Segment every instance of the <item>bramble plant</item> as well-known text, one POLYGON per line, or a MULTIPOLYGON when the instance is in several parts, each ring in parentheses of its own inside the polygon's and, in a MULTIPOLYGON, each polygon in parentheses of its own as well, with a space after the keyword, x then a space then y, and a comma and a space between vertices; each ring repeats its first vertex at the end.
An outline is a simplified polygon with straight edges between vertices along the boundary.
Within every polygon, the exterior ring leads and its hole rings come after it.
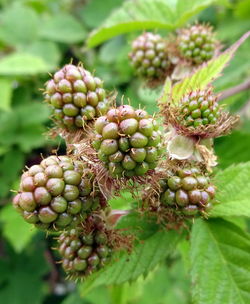
MULTIPOLYGON (((245 103, 250 80, 239 83, 246 71, 234 60, 245 45, 248 53, 250 31, 242 30, 229 39, 217 24, 210 25, 207 17, 197 16, 204 8, 215 9, 211 1, 174 1, 175 5, 162 0, 130 0, 110 6, 118 8, 100 25, 93 24, 87 12, 83 13, 85 21, 93 30, 86 39, 86 49, 76 43, 82 41, 80 24, 69 14, 48 23, 42 31, 41 38, 59 42, 76 44, 62 54, 62 59, 50 67, 50 59, 39 72, 49 71, 49 76, 44 76, 35 88, 36 98, 43 99, 44 105, 36 111, 41 121, 50 119, 46 129, 38 129, 52 146, 41 151, 41 155, 27 161, 19 181, 13 185, 12 206, 4 207, 0 217, 3 222, 3 234, 17 252, 33 246, 37 248, 22 252, 20 260, 29 262, 30 252, 36 252, 36 258, 30 262, 30 275, 39 280, 52 269, 48 278, 53 299, 46 302, 55 301, 62 304, 81 303, 129 304, 168 303, 226 304, 231 303, 249 304, 250 300, 250 245, 249 222, 245 219, 250 216, 249 183, 250 178, 249 137, 249 123, 244 117, 249 109, 245 103), (62 37, 52 28, 67 26, 67 17, 70 35, 62 31, 62 37), (233 70, 240 75, 237 86, 233 86, 233 70), (241 93, 240 106, 233 99, 241 93), (40 252, 45 252, 46 268, 40 252), (59 298, 61 285, 65 298, 59 298), (109 55, 119 61, 109 61, 109 55), (89 50, 105 42, 104 46, 89 50), (125 90, 130 77, 131 85, 125 90), (6 220, 9 216, 16 220, 6 220), (34 246, 30 241, 33 236, 34 246), (129 36, 116 37, 122 34, 129 36)), ((26 126, 30 131, 38 125, 27 107, 18 114, 17 126, 23 127, 26 116, 31 123, 26 126)), ((35 294, 27 297, 27 303, 45 303, 35 294)), ((85 4, 87 9, 92 5, 73 2, 71 10, 75 12, 85 4)), ((0 279, 0 298, 2 285, 12 283, 8 275, 0 279)), ((45 143, 24 148, 20 140, 18 148, 26 152, 45 143)), ((15 95, 16 100, 23 94, 29 94, 28 90, 15 95)), ((5 68, 0 59, 0 77, 5 68)), ((4 250, 16 255, 9 245, 4 250)), ((40 5, 36 6, 37 12, 45 10, 40 5)), ((20 304, 26 301, 25 296, 21 296, 20 304)), ((34 51, 39 55, 39 43, 34 51)), ((12 303, 9 295, 5 303, 12 303)), ((13 11, 21 8, 13 5, 13 11)))

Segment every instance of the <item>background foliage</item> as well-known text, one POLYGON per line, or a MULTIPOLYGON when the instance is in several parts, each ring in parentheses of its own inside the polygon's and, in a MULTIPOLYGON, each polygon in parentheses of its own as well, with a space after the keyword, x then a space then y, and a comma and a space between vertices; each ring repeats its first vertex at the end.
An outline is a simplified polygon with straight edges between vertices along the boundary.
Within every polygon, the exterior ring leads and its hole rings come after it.
MULTIPOLYGON (((212 212, 213 219, 207 222, 195 221, 190 245, 183 235, 161 232, 150 222, 140 224, 141 231, 134 227, 134 232, 147 242, 138 242, 127 267, 125 254, 119 257, 119 267, 112 266, 87 282, 76 285, 65 281, 60 269, 54 264, 50 247, 54 243, 50 237, 45 238, 43 233, 29 227, 11 207, 11 189, 16 189, 22 167, 29 166, 41 160, 41 153, 45 156, 58 147, 64 153, 64 145, 60 140, 50 141, 43 135, 50 125, 48 109, 39 90, 48 78, 48 74, 72 59, 76 64, 80 59, 86 67, 104 79, 106 87, 130 98, 133 106, 143 105, 152 113, 157 110, 155 101, 161 91, 146 89, 140 81, 134 77, 127 57, 130 41, 145 29, 158 29, 165 36, 188 22, 196 20, 212 23, 225 48, 235 42, 250 26, 250 0, 220 0, 216 1, 208 0, 140 0, 134 1, 104 0, 0 0, 0 178, 0 300, 6 304, 48 304, 52 303, 71 304, 94 304, 98 303, 111 304, 148 304, 191 303, 190 284, 195 283, 198 277, 203 279, 192 290, 195 302, 208 304, 250 303, 250 259, 249 216, 249 191, 250 163, 243 165, 238 163, 250 161, 250 92, 246 91, 225 100, 226 107, 233 113, 240 113, 242 118, 240 127, 229 136, 215 140, 215 149, 219 159, 219 168, 226 170, 217 174, 216 180, 218 187, 223 189, 218 195, 225 204, 217 206, 212 212), (210 289, 217 291, 219 295, 216 303, 211 296, 210 289), (206 266, 200 258, 203 251, 208 257, 206 266), (190 271, 191 261, 196 261, 195 265, 190 271), (217 233, 218 224, 224 227, 217 233), (230 248, 230 240, 236 245, 230 248), (210 271, 213 264, 214 271, 210 271)), ((239 49, 228 67, 223 71, 224 75, 213 84, 218 92, 242 82, 250 75, 250 63, 249 58, 250 38, 239 49)), ((122 209, 128 200, 134 203, 125 192, 124 199, 112 200, 111 206, 122 209)), ((121 221, 120 226, 133 225, 137 214, 133 214, 121 221)))

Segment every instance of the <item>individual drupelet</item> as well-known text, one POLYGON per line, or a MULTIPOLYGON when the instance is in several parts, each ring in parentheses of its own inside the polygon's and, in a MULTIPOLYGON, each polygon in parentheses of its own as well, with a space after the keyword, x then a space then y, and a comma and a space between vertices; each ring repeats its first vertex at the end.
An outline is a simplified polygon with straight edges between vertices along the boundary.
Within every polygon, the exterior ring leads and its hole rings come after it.
POLYGON ((211 182, 210 177, 206 174, 202 173, 198 167, 193 166, 180 169, 173 175, 166 178, 160 180, 161 192, 160 197, 160 201, 163 206, 181 215, 193 216, 203 214, 210 209, 214 200, 215 194, 215 188, 211 182))
POLYGON ((46 83, 45 94, 45 100, 53 107, 53 117, 59 126, 68 130, 75 130, 84 126, 86 122, 93 120, 93 119, 106 113, 109 107, 102 81, 98 77, 94 77, 90 72, 79 65, 77 66, 71 64, 67 64, 53 75, 53 78, 46 83))
POLYGON ((213 32, 211 27, 206 25, 200 24, 196 24, 185 28, 181 29, 177 38, 178 43, 178 47, 182 56, 186 59, 194 64, 200 64, 209 60, 214 56, 216 47, 216 43, 213 32))
POLYGON ((207 125, 216 124, 217 121, 221 113, 221 109, 217 101, 217 96, 212 93, 210 89, 205 90, 199 90, 191 92, 184 96, 181 100, 179 105, 180 107, 180 123, 187 127, 193 126, 191 127, 197 127, 202 125, 206 126, 207 125))
POLYGON ((150 32, 146 32, 134 40, 132 44, 132 50, 129 54, 130 60, 138 75, 148 79, 158 79, 163 77, 166 73, 166 72, 170 65, 170 63, 168 59, 166 42, 160 35, 151 33, 150 32))
POLYGON ((58 240, 58 251, 61 256, 61 260, 62 266, 67 275, 72 279, 84 278, 103 267, 108 263, 112 255, 113 250, 111 246, 108 241, 108 236, 105 230, 96 228, 92 229, 92 231, 88 233, 84 231, 83 227, 78 227, 61 234, 58 240))
POLYGON ((97 134, 93 143, 94 148, 98 151, 98 158, 105 163, 112 177, 129 177, 143 175, 147 173, 149 169, 154 169, 157 165, 159 156, 162 152, 161 145, 161 133, 158 124, 155 119, 150 116, 145 110, 135 110, 131 105, 122 105, 117 108, 113 108, 108 111, 106 115, 98 118, 95 123, 95 130, 97 134))
POLYGON ((93 192, 93 175, 91 171, 83 166, 81 162, 73 160, 66 156, 51 156, 41 161, 40 165, 34 165, 24 172, 21 178, 20 188, 13 200, 14 207, 23 217, 27 222, 33 224, 39 228, 51 231, 55 231, 69 228, 84 220, 91 211, 96 209, 101 206, 101 198, 100 194, 97 190, 93 192))

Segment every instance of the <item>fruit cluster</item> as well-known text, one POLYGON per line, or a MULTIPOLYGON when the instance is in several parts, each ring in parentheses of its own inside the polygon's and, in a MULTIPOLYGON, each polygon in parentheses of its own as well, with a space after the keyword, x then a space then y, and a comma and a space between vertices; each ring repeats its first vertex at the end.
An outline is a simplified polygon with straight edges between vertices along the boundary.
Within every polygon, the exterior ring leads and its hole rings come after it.
POLYGON ((167 49, 166 42, 160 35, 151 33, 150 32, 146 32, 133 41, 132 46, 132 50, 129 56, 130 60, 138 75, 143 77, 155 79, 160 78, 164 76, 166 72, 170 65, 166 49, 167 49))
POLYGON ((180 107, 180 113, 179 118, 182 124, 188 127, 190 126, 197 127, 202 125, 215 124, 220 114, 220 108, 217 102, 217 96, 213 95, 210 90, 198 90, 189 93, 182 98, 179 105, 180 107))
POLYGON ((93 120, 93 118, 100 116, 106 113, 109 106, 106 97, 105 99, 106 93, 103 87, 103 83, 98 77, 94 77, 89 71, 80 66, 75 66, 71 64, 66 65, 60 70, 54 74, 53 78, 46 83, 45 96, 46 101, 53 107, 53 118, 57 121, 58 125, 69 130, 73 130, 84 126, 86 121, 93 120))
POLYGON ((200 64, 209 60, 214 56, 215 50, 216 45, 213 33, 211 27, 205 25, 199 24, 194 25, 180 30, 180 33, 178 37, 178 46, 182 56, 188 60, 195 64, 200 64))
POLYGON ((35 225, 36 227, 49 230, 61 230, 72 226, 84 220, 90 211, 100 206, 100 198, 97 192, 94 197, 90 195, 93 189, 93 175, 88 169, 83 166, 82 162, 74 161, 70 158, 66 156, 51 156, 42 160, 40 165, 34 165, 27 171, 23 173, 21 180, 20 189, 13 201, 14 206, 27 222, 35 225))
POLYGON ((94 148, 98 151, 98 158, 105 163, 112 177, 121 177, 125 176, 129 177, 147 174, 148 170, 155 168, 161 151, 161 134, 156 120, 151 117, 143 110, 134 110, 134 108, 128 105, 123 105, 119 107, 111 109, 107 112, 106 116, 102 116, 97 119, 95 123, 95 130, 97 134, 93 143, 94 148))
POLYGON ((169 208, 173 211, 180 214, 184 215, 193 216, 201 213, 201 214, 210 209, 215 195, 215 188, 212 184, 209 177, 201 171, 197 166, 193 166, 191 167, 185 167, 179 170, 173 175, 166 179, 160 179, 161 192, 160 199, 161 203, 164 207, 169 208))
POLYGON ((108 237, 104 229, 100 230, 96 228, 87 234, 82 227, 77 227, 61 234, 58 240, 59 252, 62 258, 62 266, 68 275, 73 278, 82 278, 103 267, 110 260, 112 253, 112 248, 108 241, 108 237))

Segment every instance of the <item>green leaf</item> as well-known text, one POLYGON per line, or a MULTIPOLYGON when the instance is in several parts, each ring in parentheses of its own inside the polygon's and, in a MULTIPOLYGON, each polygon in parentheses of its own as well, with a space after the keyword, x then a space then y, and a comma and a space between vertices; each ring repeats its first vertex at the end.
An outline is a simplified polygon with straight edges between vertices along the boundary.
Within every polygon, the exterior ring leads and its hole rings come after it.
POLYGON ((12 95, 12 81, 8 79, 4 78, 0 78, 0 89, 1 87, 0 94, 0 109, 3 110, 10 110, 11 99, 12 95))
POLYGON ((9 6, 6 10, 3 10, 0 19, 1 24, 0 31, 0 39, 10 45, 16 46, 25 45, 35 40, 38 36, 39 20, 38 15, 30 8, 19 5, 9 6))
POLYGON ((218 155, 220 169, 221 168, 225 168, 232 164, 236 164, 237 163, 250 161, 250 155, 249 151, 250 143, 250 134, 245 132, 239 131, 234 131, 233 133, 228 136, 224 137, 221 137, 215 140, 215 150, 217 157, 218 155))
POLYGON ((16 252, 21 252, 30 241, 37 230, 29 224, 24 221, 20 214, 17 213, 12 206, 13 205, 8 205, 1 210, 0 215, 0 221, 2 222, 3 226, 3 234, 5 238, 9 241, 14 248, 15 248, 16 252))
MULTIPOLYGON (((181 97, 192 90, 193 91, 197 89, 202 89, 206 87, 209 83, 220 76, 220 74, 229 62, 240 45, 250 36, 250 32, 245 33, 238 41, 227 50, 220 55, 215 58, 211 60, 206 64, 200 67, 202 68, 197 69, 195 73, 185 78, 181 81, 174 85, 172 89, 172 99, 175 104, 181 99, 181 97)), ((163 95, 161 99, 162 103, 169 96, 163 95)), ((169 89, 163 88, 163 93, 169 89)))
POLYGON ((157 264, 171 253, 175 247, 181 236, 181 234, 174 231, 166 231, 159 231, 151 235, 144 241, 140 241, 136 243, 131 253, 129 254, 125 251, 119 252, 115 255, 112 263, 101 271, 90 277, 81 287, 81 294, 85 293, 94 287, 102 285, 119 284, 129 281, 133 281, 142 275, 147 275, 157 264))
POLYGON ((9 76, 16 76, 33 75, 47 72, 51 70, 51 66, 48 64, 40 57, 29 54, 16 52, 16 53, 11 54, 0 59, 0 75, 9 76))
POLYGON ((24 165, 24 154, 23 152, 16 148, 9 151, 7 150, 3 157, 1 157, 0 166, 0 177, 1 181, 0 186, 0 198, 3 197, 8 196, 9 193, 10 195, 10 190, 13 186, 13 182, 17 179, 24 165))
POLYGON ((220 202, 216 204, 211 211, 210 215, 214 217, 237 216, 245 216, 250 217, 250 199, 249 201, 250 193, 250 162, 247 163, 235 165, 229 167, 223 171, 220 171, 215 177, 215 184, 218 190, 217 191, 216 199, 220 202))
POLYGON ((40 304, 44 302, 43 299, 45 295, 45 291, 49 289, 46 282, 43 278, 49 272, 49 268, 44 256, 45 247, 43 241, 34 239, 34 241, 30 244, 28 248, 21 253, 15 253, 6 243, 5 248, 6 256, 1 257, 8 269, 8 277, 1 286, 0 291, 0 298, 2 303, 21 304, 26 304, 30 303, 35 304, 40 304), (36 286, 33 288, 30 286, 36 286))
POLYGON ((97 27, 103 22, 105 18, 107 18, 110 13, 113 9, 118 7, 122 4, 123 0, 105 0, 105 5, 103 5, 103 0, 93 0, 88 2, 87 2, 84 7, 80 13, 81 17, 88 27, 92 28, 96 28, 97 27))
POLYGON ((209 5, 214 2, 211 0, 188 0, 184 1, 180 0, 169 1, 159 0, 151 1, 153 0, 142 0, 134 1, 130 0, 124 2, 122 7, 114 11, 107 19, 100 28, 92 32, 89 37, 87 43, 88 47, 94 47, 103 42, 115 36, 137 30, 154 29, 173 29, 178 27, 185 23, 190 18, 209 5))
POLYGON ((194 223, 191 238, 191 263, 192 265, 191 274, 193 286, 192 290, 194 303, 211 304, 220 304, 224 303, 231 304, 250 304, 250 237, 238 227, 233 224, 221 219, 206 221, 198 220, 194 223))
POLYGON ((80 22, 72 16, 65 13, 62 13, 51 16, 49 20, 44 20, 43 26, 41 27, 41 31, 40 33, 41 37, 58 42, 67 43, 75 43, 79 42, 84 41, 84 40, 86 36, 86 32, 84 28, 80 22))
POLYGON ((132 203, 136 201, 135 200, 132 196, 130 192, 126 191, 122 191, 120 194, 120 196, 114 197, 108 202, 111 208, 114 209, 121 209, 121 210, 125 209, 125 210, 129 208, 132 203))
POLYGON ((23 50, 26 52, 35 56, 41 57, 46 63, 47 64, 51 66, 50 70, 54 69, 58 66, 59 62, 61 59, 61 54, 59 49, 56 43, 51 41, 36 41, 23 50))

